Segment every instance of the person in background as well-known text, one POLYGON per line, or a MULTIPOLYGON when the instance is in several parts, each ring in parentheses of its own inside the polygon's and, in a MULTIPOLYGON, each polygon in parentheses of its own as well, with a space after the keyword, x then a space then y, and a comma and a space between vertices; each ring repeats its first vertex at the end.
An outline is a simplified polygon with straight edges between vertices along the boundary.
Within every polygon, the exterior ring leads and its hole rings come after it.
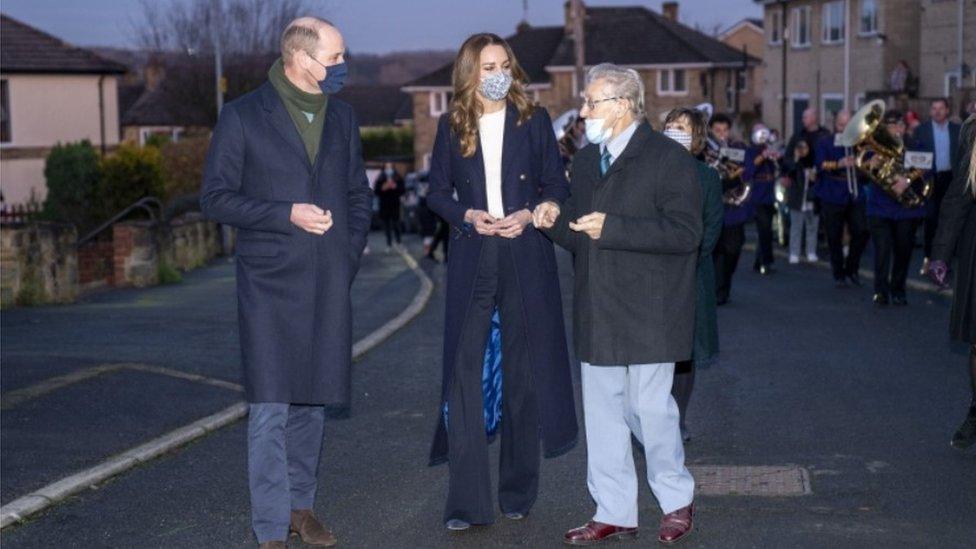
POLYGON ((783 169, 788 174, 790 185, 787 191, 787 200, 790 211, 791 228, 790 233, 790 252, 789 263, 794 264, 799 262, 804 226, 806 229, 806 260, 812 263, 818 261, 817 246, 817 237, 819 225, 818 206, 813 187, 815 183, 815 151, 818 141, 828 135, 828 131, 819 124, 816 109, 808 108, 802 114, 802 128, 792 136, 786 148, 783 160, 783 169), (802 142, 805 153, 797 150, 802 142))
MULTIPOLYGON (((890 303, 897 305, 907 305, 906 292, 906 282, 917 229, 926 214, 925 206, 907 207, 891 196, 873 180, 867 187, 867 214, 874 250, 874 292, 873 301, 881 307, 890 303)), ((895 110, 889 110, 885 113, 883 122, 889 132, 903 140, 906 150, 914 150, 914 143, 906 134, 906 127, 902 114, 895 110)), ((892 188, 899 196, 909 188, 909 182, 903 177, 892 188)))
POLYGON ((849 281, 856 286, 860 286, 859 269, 861 256, 870 236, 867 226, 864 192, 862 178, 858 177, 852 149, 841 145, 839 139, 851 117, 850 111, 842 110, 835 115, 834 134, 821 138, 815 150, 815 163, 819 175, 814 194, 820 199, 826 231, 833 277, 837 288, 846 287, 849 281), (845 257, 843 240, 845 227, 849 234, 848 252, 845 257))
POLYGON ((930 121, 919 126, 913 135, 919 150, 934 153, 934 189, 927 203, 927 211, 924 226, 924 258, 921 275, 927 274, 932 250, 932 243, 936 234, 941 203, 953 178, 953 167, 958 162, 957 153, 960 126, 949 120, 949 104, 946 98, 937 98, 930 103, 930 121))
MULTIPOLYGON (((713 253, 716 284, 716 303, 720 306, 729 303, 732 279, 740 257, 745 238, 744 224, 753 216, 753 206, 751 200, 747 198, 743 203, 737 205, 728 200, 724 202, 723 227, 713 253)), ((716 113, 709 121, 709 128, 711 136, 719 147, 746 151, 745 143, 733 140, 731 134, 732 121, 726 114, 716 113)), ((740 167, 736 173, 729 173, 727 178, 721 181, 723 194, 740 188, 743 184, 740 167)))
POLYGON ((680 430, 684 441, 690 441, 690 433, 687 427, 687 411, 693 389, 696 368, 708 366, 717 354, 719 345, 717 319, 714 265, 712 255, 723 225, 723 207, 721 182, 717 171, 701 161, 700 157, 705 147, 706 125, 701 111, 685 108, 671 110, 665 121, 664 134, 678 142, 699 160, 696 164, 698 179, 702 194, 702 212, 703 234, 699 249, 696 276, 695 321, 692 356, 690 360, 684 360, 676 363, 672 395, 677 402, 680 414, 680 430))
MULTIPOLYGON (((773 218, 776 212, 774 187, 778 171, 778 163, 781 155, 771 146, 771 133, 767 133, 767 138, 760 142, 755 142, 747 149, 744 164, 743 180, 751 185, 750 200, 754 206, 755 220, 758 236, 758 242, 753 269, 763 275, 771 274, 774 260, 773 249, 773 218)), ((763 123, 753 125, 752 136, 760 134, 763 129, 769 131, 763 123)))
POLYGON ((397 245, 401 244, 401 231, 400 222, 401 198, 405 192, 404 180, 395 170, 392 163, 387 162, 374 184, 374 192, 378 196, 380 204, 380 217, 383 222, 388 249, 392 249, 394 238, 397 245))
POLYGON ((909 110, 905 112, 905 122, 907 127, 906 132, 906 136, 914 138, 915 132, 921 124, 921 121, 918 115, 913 110, 909 110))
POLYGON ((970 344, 970 375, 972 398, 966 418, 951 438, 951 446, 962 451, 976 446, 976 145, 976 114, 970 116, 962 126, 960 136, 959 163, 956 167, 954 179, 944 198, 936 237, 933 242, 930 275, 939 286, 946 287, 949 262, 955 258, 955 269, 953 301, 950 317, 950 333, 953 339, 970 344))

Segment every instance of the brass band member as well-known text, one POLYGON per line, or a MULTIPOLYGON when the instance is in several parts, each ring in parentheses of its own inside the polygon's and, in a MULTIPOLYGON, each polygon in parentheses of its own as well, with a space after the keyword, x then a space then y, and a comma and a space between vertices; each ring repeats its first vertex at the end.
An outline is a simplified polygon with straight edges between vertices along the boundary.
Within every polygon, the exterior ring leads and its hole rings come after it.
MULTIPOLYGON (((737 266, 745 238, 744 224, 753 216, 753 206, 750 199, 738 204, 726 201, 724 209, 723 227, 713 254, 715 269, 717 305, 725 305, 730 298, 732 278, 737 266)), ((711 136, 719 146, 738 151, 744 156, 745 144, 731 139, 732 120, 727 116, 718 112, 709 120, 709 127, 711 136)), ((724 192, 734 191, 744 184, 739 174, 731 173, 721 181, 724 192)))

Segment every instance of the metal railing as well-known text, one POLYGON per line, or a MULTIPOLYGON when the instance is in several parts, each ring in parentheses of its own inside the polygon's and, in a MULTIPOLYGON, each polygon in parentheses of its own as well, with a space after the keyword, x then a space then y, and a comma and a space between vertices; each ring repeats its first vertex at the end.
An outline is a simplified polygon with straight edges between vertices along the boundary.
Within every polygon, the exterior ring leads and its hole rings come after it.
POLYGON ((141 209, 148 213, 151 222, 154 224, 164 220, 164 211, 162 202, 158 199, 154 197, 145 197, 130 205, 95 229, 78 239, 75 247, 79 247, 90 241, 135 210, 141 209))

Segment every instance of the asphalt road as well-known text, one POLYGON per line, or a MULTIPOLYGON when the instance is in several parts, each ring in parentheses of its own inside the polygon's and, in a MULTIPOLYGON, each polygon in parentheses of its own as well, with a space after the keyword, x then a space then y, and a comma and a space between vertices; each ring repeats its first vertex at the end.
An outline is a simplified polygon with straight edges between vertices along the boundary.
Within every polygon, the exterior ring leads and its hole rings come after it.
MULTIPOLYGON (((947 443, 968 402, 965 348, 950 344, 946 335, 949 304, 944 297, 910 291, 908 308, 875 309, 870 303, 871 288, 835 290, 826 269, 805 265, 791 267, 780 261, 778 274, 765 278, 750 272, 751 254, 744 254, 729 305, 720 309, 721 362, 700 373, 688 420, 695 439, 686 448, 689 465, 799 466, 809 474, 811 494, 779 497, 726 495, 698 497, 696 531, 685 547, 907 547, 971 548, 976 537, 976 454, 956 453, 947 443)), ((355 364, 353 417, 327 424, 317 512, 334 529, 343 547, 559 547, 563 532, 586 521, 594 511, 586 490, 584 441, 569 454, 543 463, 539 501, 526 521, 512 522, 499 515, 497 524, 452 535, 439 523, 446 490, 446 469, 425 467, 439 391, 444 267, 425 264, 438 286, 424 314, 355 364)), ((245 473, 244 422, 240 422, 58 506, 20 526, 0 533, 4 547, 245 547, 252 544, 245 473)), ((654 546, 659 511, 643 480, 640 512, 643 537, 614 546, 654 546)), ((224 349, 234 337, 207 332, 180 340, 180 355, 211 354, 215 337, 224 349)), ((566 254, 560 254, 560 272, 568 319, 571 312, 571 272, 566 254)), ((161 334, 180 322, 173 318, 155 329, 161 334)), ((230 378, 232 358, 223 373, 230 378)))

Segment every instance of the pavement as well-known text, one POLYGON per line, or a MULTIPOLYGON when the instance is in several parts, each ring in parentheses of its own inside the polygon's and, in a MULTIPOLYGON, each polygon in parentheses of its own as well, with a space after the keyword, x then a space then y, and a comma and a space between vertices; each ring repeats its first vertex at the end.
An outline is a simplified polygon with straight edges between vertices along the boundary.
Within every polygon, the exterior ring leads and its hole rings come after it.
MULTIPOLYGON (((976 536, 976 454, 953 451, 947 442, 964 414, 969 397, 965 347, 950 343, 947 336, 949 302, 944 295, 908 290, 909 307, 878 309, 870 304, 871 288, 836 290, 824 267, 779 263, 778 273, 765 278, 750 271, 752 255, 745 253, 733 286, 731 303, 719 310, 720 363, 699 373, 688 419, 693 438, 686 448, 688 463, 699 479, 696 531, 683 547, 908 547, 969 548, 976 536)), ((527 519, 515 523, 499 515, 495 525, 449 534, 440 522, 447 485, 446 468, 425 466, 437 413, 444 306, 444 266, 422 262, 437 288, 423 313, 355 364, 352 418, 327 422, 316 511, 337 534, 343 547, 560 547, 563 532, 588 520, 594 510, 586 489, 585 441, 567 455, 543 463, 539 499, 527 519)), ((109 351, 119 360, 149 363, 233 381, 238 379, 233 290, 217 290, 233 272, 220 265, 189 275, 181 287, 114 293, 75 307, 3 312, 3 393, 66 371, 102 362, 109 351)), ((238 422, 77 496, 1 533, 4 547, 252 547, 245 468, 245 422, 238 422)), ((225 389, 176 388, 126 370, 117 383, 70 409, 69 428, 36 434, 25 428, 8 431, 8 417, 61 417, 38 403, 67 389, 3 410, 2 499, 30 484, 30 459, 9 470, 7 463, 25 444, 47 445, 34 453, 38 468, 51 453, 76 454, 92 438, 135 440, 147 418, 111 412, 104 401, 116 400, 131 408, 150 401, 152 422, 178 422, 200 411, 220 409, 225 389)), ((660 511, 642 479, 640 499, 641 539, 613 546, 654 546, 660 511)), ((381 294, 404 308, 416 289, 396 292, 392 287, 417 283, 410 272, 392 277, 381 294)), ((558 253, 567 322, 572 312, 572 274, 568 254, 558 253)), ((493 467, 497 467, 497 443, 492 449, 493 467)), ((578 362, 573 367, 578 392, 578 362)))

